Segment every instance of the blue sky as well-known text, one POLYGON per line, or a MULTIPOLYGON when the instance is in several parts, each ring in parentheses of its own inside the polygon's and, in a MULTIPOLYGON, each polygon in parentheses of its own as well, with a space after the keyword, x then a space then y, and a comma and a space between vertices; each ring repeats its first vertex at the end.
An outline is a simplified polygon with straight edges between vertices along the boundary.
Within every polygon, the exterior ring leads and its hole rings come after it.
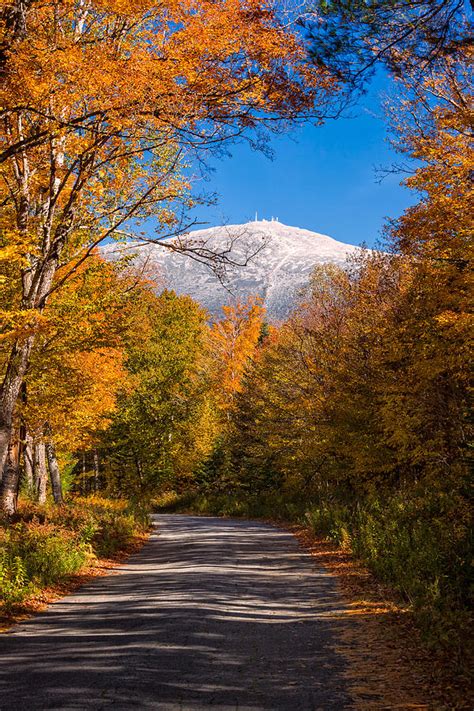
POLYGON ((219 196, 218 205, 198 208, 195 212, 196 218, 212 226, 224 223, 241 223, 254 219, 256 210, 260 219, 278 217, 281 222, 327 234, 338 240, 354 244, 365 242, 371 247, 376 242, 387 217, 398 217, 407 206, 414 203, 414 197, 407 189, 400 186, 401 175, 389 175, 380 183, 375 169, 381 166, 386 168, 398 160, 386 139, 386 127, 380 102, 380 92, 384 88, 380 78, 369 94, 351 112, 352 117, 330 121, 321 127, 306 125, 285 136, 276 137, 272 143, 275 154, 273 161, 243 144, 231 147, 231 156, 213 162, 214 171, 202 188, 219 196))

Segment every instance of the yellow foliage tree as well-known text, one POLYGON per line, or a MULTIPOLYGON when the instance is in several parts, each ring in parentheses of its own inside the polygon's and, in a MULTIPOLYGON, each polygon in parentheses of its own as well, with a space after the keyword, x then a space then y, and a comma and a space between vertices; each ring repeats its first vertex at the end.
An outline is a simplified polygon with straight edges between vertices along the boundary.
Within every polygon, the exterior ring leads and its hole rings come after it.
MULTIPOLYGON (((59 458, 92 446, 108 423, 108 419, 115 408, 115 394, 126 378, 123 362, 123 345, 132 303, 131 278, 121 273, 118 267, 103 261, 96 255, 80 268, 62 290, 55 292, 43 313, 43 327, 37 335, 36 344, 24 382, 22 404, 20 411, 25 464, 29 460, 35 462, 34 450, 42 450, 46 444, 50 449, 50 457, 59 458)), ((40 466, 37 475, 37 493, 45 494, 45 468, 40 466)), ((25 467, 30 481, 35 475, 34 467, 25 467)))

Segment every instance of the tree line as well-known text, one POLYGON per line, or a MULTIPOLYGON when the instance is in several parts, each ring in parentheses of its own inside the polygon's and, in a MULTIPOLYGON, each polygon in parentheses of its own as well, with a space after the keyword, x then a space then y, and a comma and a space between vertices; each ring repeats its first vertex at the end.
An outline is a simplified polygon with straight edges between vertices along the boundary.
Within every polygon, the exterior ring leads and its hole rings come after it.
POLYGON ((286 323, 270 330, 244 374, 242 388, 234 401, 229 426, 208 478, 200 484, 201 507, 207 510, 298 518, 358 553, 378 576, 395 586, 414 608, 430 640, 450 650, 455 659, 465 664, 469 656, 464 634, 472 606, 472 340, 472 89, 468 53, 463 49, 444 57, 441 66, 419 78, 415 70, 401 81, 400 97, 389 106, 393 143, 414 164, 404 182, 419 193, 419 201, 387 226, 383 250, 363 252, 344 268, 328 265, 317 267, 298 307, 286 323))

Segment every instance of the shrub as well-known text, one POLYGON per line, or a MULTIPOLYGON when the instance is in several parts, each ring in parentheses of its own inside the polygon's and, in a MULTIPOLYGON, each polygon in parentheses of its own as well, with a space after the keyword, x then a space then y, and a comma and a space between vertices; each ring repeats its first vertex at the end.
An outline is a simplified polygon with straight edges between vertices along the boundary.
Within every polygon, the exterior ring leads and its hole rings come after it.
POLYGON ((28 524, 22 523, 14 525, 10 532, 7 550, 10 560, 20 559, 27 579, 33 583, 45 586, 53 584, 78 571, 92 556, 92 552, 89 546, 78 538, 73 532, 49 523, 42 524, 34 521, 28 524))
POLYGON ((126 548, 132 541, 136 533, 136 522, 134 516, 111 512, 101 516, 98 528, 95 533, 92 540, 92 544, 95 551, 99 556, 108 556, 126 548))
POLYGON ((25 567, 23 562, 20 556, 13 556, 7 547, 6 535, 1 542, 0 555, 0 601, 3 602, 4 608, 8 611, 16 604, 20 603, 32 592, 33 587, 27 578, 25 567))
POLYGON ((22 503, 15 523, 0 528, 0 603, 6 611, 23 601, 37 590, 60 582, 78 571, 97 556, 107 556, 127 548, 137 533, 148 526, 148 517, 145 507, 141 503, 106 499, 94 496, 75 500, 59 507, 47 506, 38 507, 28 502, 22 503))
POLYGON ((195 496, 189 494, 185 495, 179 494, 173 490, 169 490, 163 492, 154 498, 152 502, 153 509, 157 511, 168 511, 170 512, 184 508, 189 504, 193 503, 195 496))

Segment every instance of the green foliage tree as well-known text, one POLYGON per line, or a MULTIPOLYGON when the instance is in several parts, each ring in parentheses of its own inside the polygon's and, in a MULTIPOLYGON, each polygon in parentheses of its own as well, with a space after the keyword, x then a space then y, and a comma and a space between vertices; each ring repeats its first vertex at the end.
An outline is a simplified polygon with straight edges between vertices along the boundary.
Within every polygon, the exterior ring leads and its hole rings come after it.
POLYGON ((166 483, 173 485, 189 479, 198 463, 208 452, 215 427, 208 403, 207 370, 207 313, 188 297, 178 297, 174 292, 164 291, 158 298, 150 292, 144 292, 137 323, 128 344, 126 365, 130 375, 129 386, 119 394, 117 412, 106 434, 102 446, 106 456, 107 479, 111 489, 144 497, 166 483))

